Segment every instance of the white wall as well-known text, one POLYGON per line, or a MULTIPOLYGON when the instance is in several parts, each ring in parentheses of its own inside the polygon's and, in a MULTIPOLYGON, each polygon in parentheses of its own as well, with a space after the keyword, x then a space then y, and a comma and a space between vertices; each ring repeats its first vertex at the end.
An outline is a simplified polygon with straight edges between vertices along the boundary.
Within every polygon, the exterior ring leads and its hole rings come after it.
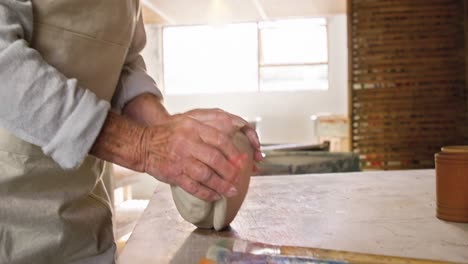
MULTIPOLYGON (((188 95, 165 95, 165 105, 171 113, 183 112, 195 108, 220 108, 248 119, 258 117, 262 118, 260 129, 260 137, 263 143, 307 143, 314 142, 313 125, 310 116, 317 113, 347 114, 347 26, 346 15, 337 15, 329 18, 329 71, 330 85, 328 91, 273 92, 263 93, 256 92, 244 93, 188 95)), ((144 54, 149 73, 154 77, 158 83, 162 82, 161 70, 162 65, 161 60, 160 37, 161 29, 156 26, 147 26, 148 41, 144 54)))

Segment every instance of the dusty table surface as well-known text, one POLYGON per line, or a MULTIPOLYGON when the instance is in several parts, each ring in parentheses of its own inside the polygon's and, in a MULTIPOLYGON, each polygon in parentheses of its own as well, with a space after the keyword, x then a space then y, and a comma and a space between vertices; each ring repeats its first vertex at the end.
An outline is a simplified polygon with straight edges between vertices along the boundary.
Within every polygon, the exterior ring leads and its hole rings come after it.
POLYGON ((160 184, 118 260, 120 264, 177 263, 186 264, 195 263, 206 254, 208 247, 223 237, 234 237, 271 244, 313 247, 369 253, 450 261, 468 262, 468 224, 464 224, 441 221, 435 217, 435 170, 415 170, 409 171, 371 172, 253 177, 250 189, 243 206, 229 229, 223 232, 196 229, 193 225, 184 221, 177 211, 171 197, 170 188, 166 185, 160 184))

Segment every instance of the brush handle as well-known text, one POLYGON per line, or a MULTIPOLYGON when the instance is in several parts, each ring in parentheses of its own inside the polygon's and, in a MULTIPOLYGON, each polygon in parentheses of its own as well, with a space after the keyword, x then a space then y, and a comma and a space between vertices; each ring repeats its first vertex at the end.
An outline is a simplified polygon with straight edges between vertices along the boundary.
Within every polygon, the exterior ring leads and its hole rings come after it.
POLYGON ((349 263, 370 264, 378 263, 381 264, 440 264, 444 263, 446 264, 451 262, 419 259, 411 258, 397 257, 381 255, 370 254, 342 251, 322 249, 301 247, 285 246, 280 246, 280 254, 283 255, 296 256, 311 257, 319 259, 322 259, 338 261, 344 261, 349 263))
POLYGON ((198 263, 199 264, 218 264, 214 261, 206 258, 201 258, 198 263))

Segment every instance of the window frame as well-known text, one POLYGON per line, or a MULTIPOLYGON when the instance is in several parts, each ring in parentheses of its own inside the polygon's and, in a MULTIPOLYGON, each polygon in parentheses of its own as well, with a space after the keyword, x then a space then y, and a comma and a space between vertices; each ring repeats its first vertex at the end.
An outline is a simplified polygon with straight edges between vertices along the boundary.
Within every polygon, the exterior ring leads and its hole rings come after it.
MULTIPOLYGON (((311 18, 321 18, 325 19, 325 25, 324 25, 326 32, 327 60, 323 62, 291 63, 262 63, 262 45, 261 30, 260 23, 266 21, 244 22, 238 22, 241 23, 255 23, 257 32, 257 88, 255 92, 260 93, 268 93, 273 91, 270 91, 261 89, 261 67, 287 67, 308 66, 327 65, 328 76, 327 80, 328 84, 326 90, 316 89, 309 89, 289 90, 285 89, 280 91, 274 91, 275 92, 283 92, 306 91, 312 91, 316 92, 319 91, 321 92, 330 90, 330 44, 329 21, 329 17, 308 17, 311 18)), ((161 48, 162 68, 162 72, 161 76, 162 80, 162 92, 166 93, 165 73, 164 68, 164 28, 175 27, 198 26, 196 25, 176 25, 174 26, 163 26, 162 29, 160 41, 161 48)), ((197 93, 185 93, 181 94, 176 95, 188 95, 199 94, 197 93)), ((270 20, 267 22, 274 22, 279 20, 270 20)), ((210 94, 215 94, 213 93, 207 93, 210 94)))

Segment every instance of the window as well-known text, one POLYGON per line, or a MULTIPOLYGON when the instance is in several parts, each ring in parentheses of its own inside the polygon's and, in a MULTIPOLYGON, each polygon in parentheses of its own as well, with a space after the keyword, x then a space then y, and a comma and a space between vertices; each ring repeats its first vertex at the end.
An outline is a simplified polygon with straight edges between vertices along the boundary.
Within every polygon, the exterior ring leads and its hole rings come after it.
POLYGON ((163 38, 165 93, 172 94, 209 93, 223 92, 256 91, 258 82, 257 51, 257 26, 254 22, 244 24, 234 24, 216 27, 204 26, 169 27, 164 29, 163 38))
POLYGON ((290 20, 274 22, 259 22, 260 42, 260 90, 264 91, 283 90, 324 90, 328 89, 328 57, 326 19, 305 19, 301 20, 290 20))
POLYGON ((166 27, 163 32, 164 87, 165 94, 185 94, 231 92, 273 91, 286 90, 328 90, 328 60, 326 19, 302 19, 300 20, 287 20, 271 22, 243 23, 218 26, 188 26, 166 27))

